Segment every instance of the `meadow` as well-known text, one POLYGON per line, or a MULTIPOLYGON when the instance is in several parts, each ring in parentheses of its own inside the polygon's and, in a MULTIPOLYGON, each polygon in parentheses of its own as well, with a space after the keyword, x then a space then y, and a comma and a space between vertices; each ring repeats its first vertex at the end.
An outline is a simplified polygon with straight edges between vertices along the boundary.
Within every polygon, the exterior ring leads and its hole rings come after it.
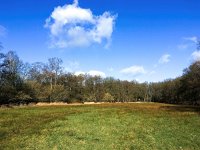
POLYGON ((173 105, 154 103, 120 103, 116 104, 111 104, 88 105, 70 106, 40 106, 24 107, 4 108, 0 108, 0 149, 4 150, 9 149, 52 149, 87 150, 130 150, 138 149, 136 150, 178 150, 176 149, 185 150, 200 149, 200 108, 198 107, 173 105))

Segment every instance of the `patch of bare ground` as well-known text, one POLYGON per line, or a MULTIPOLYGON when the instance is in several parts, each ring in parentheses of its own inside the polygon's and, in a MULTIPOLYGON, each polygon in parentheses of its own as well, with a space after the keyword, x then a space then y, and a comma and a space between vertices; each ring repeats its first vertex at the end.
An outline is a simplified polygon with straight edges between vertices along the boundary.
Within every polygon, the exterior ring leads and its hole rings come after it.
POLYGON ((54 106, 67 105, 82 105, 82 103, 74 103, 70 104, 62 102, 52 102, 50 103, 40 102, 35 105, 37 106, 54 106))
POLYGON ((77 103, 71 103, 57 102, 48 103, 42 102, 40 102, 35 105, 37 106, 60 106, 65 105, 63 106, 67 105, 65 106, 71 105, 69 106, 73 105, 71 106, 76 105, 93 105, 98 104, 102 104, 105 102, 91 102, 77 103))
MULTIPOLYGON (((0 105, 0 108, 8 108, 21 107, 25 107, 30 106, 28 107, 41 106, 72 106, 87 105, 97 105, 102 104, 110 106, 111 105, 119 105, 117 106, 121 105, 134 103, 137 104, 137 103, 140 104, 138 103, 142 104, 140 103, 146 104, 150 104, 154 102, 116 102, 112 103, 106 102, 90 102, 78 103, 74 103, 58 102, 38 102, 38 103, 22 104, 18 105, 10 104, 0 105)), ((136 107, 140 107, 138 104, 136 107)), ((143 107, 144 107, 144 105, 140 106, 143 107)), ((153 106, 156 107, 158 106, 153 106)))

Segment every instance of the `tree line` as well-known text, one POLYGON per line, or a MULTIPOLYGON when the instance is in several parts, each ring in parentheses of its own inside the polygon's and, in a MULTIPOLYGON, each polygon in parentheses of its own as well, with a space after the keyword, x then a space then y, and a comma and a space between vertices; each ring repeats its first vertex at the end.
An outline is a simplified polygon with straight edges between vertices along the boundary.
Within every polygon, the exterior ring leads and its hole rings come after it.
POLYGON ((155 83, 139 83, 135 81, 124 81, 110 77, 104 78, 97 76, 91 76, 87 74, 77 76, 69 72, 65 72, 62 66, 63 61, 57 57, 49 58, 46 63, 41 62, 29 63, 24 63, 13 50, 6 53, 0 52, 0 104, 27 104, 33 102, 69 102, 67 103, 76 102, 123 102, 146 101, 167 103, 180 104, 191 104, 195 105, 199 103, 200 97, 200 61, 196 61, 183 71, 183 75, 175 79, 171 79, 155 83))

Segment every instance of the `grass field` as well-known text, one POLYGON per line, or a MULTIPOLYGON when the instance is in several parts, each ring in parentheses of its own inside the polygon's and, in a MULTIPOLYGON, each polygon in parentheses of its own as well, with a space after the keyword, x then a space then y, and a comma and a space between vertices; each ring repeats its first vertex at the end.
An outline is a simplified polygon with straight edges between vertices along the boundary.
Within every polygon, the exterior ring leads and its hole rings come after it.
POLYGON ((200 149, 200 109, 197 107, 189 107, 173 105, 148 103, 133 103, 129 104, 108 104, 92 105, 70 106, 49 106, 13 108, 0 108, 0 149, 42 149, 40 150, 50 149, 89 150, 108 150, 117 149, 124 150, 129 149, 146 150, 150 149, 157 150, 176 150, 174 149, 196 150, 200 149))

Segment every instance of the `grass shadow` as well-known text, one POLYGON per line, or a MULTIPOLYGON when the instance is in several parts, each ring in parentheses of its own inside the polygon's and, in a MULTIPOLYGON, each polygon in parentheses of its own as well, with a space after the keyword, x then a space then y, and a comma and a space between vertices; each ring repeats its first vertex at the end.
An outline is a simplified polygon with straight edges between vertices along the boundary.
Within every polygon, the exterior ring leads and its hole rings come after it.
POLYGON ((191 112, 198 113, 200 116, 200 106, 196 106, 182 105, 174 105, 170 106, 161 106, 160 109, 163 109, 169 111, 178 112, 176 111, 181 112, 191 112))

